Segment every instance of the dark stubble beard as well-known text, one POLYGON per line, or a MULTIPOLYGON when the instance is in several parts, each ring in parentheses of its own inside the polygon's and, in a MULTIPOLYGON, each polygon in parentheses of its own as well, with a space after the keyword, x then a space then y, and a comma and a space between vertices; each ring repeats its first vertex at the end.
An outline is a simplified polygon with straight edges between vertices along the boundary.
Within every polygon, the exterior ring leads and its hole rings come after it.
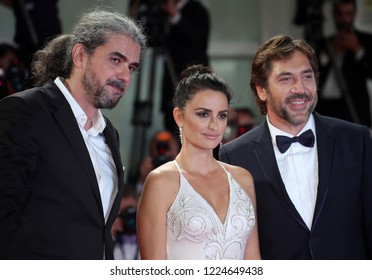
POLYGON ((303 114, 299 115, 288 110, 287 110, 286 106, 284 106, 279 102, 277 102, 273 99, 270 91, 268 91, 268 97, 272 111, 277 115, 279 116, 285 121, 290 124, 294 126, 297 126, 307 122, 308 119, 311 114, 315 108, 318 99, 317 95, 313 96, 310 95, 306 93, 302 94, 293 94, 285 99, 283 103, 288 104, 294 99, 304 99, 308 101, 312 102, 311 106, 307 108, 307 110, 306 114, 303 114))
POLYGON ((95 108, 104 109, 113 109, 118 104, 120 100, 123 95, 115 94, 114 93, 114 97, 110 97, 106 90, 105 86, 111 86, 120 88, 123 92, 125 89, 125 83, 121 81, 113 80, 108 80, 104 86, 101 86, 99 82, 95 73, 91 71, 89 65, 88 65, 87 69, 82 79, 82 83, 83 87, 88 95, 89 98, 95 108))

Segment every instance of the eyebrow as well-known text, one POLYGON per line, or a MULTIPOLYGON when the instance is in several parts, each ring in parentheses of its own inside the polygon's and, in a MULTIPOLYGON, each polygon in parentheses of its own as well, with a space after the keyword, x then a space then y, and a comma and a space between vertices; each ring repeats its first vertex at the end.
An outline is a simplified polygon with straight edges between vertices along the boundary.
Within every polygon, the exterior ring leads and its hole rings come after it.
MULTIPOLYGON (((116 52, 112 52, 111 54, 117 56, 126 61, 128 61, 128 60, 127 56, 126 56, 119 52, 115 51, 116 52)), ((140 63, 138 62, 134 62, 129 64, 132 65, 136 67, 139 67, 140 63)))
MULTIPOLYGON (((208 112, 212 112, 212 110, 206 108, 200 107, 199 108, 195 108, 195 111, 199 110, 203 110, 208 112)), ((219 111, 219 113, 229 112, 228 111, 228 109, 224 110, 219 111)))
MULTIPOLYGON (((279 73, 276 77, 280 77, 285 76, 293 75, 293 72, 283 72, 279 73)), ((314 73, 314 71, 310 68, 308 69, 306 69, 300 72, 302 74, 314 73)))

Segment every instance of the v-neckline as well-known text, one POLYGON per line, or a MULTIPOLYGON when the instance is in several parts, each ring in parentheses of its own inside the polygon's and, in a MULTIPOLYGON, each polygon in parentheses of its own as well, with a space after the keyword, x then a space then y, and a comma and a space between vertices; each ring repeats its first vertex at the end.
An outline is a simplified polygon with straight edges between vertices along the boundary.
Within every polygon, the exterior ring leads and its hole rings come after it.
POLYGON ((182 177, 187 183, 187 184, 193 192, 195 192, 206 204, 212 211, 215 216, 222 226, 224 227, 228 219, 229 213, 230 213, 231 197, 231 188, 230 179, 228 174, 226 170, 224 170, 225 173, 228 181, 229 189, 229 197, 227 209, 226 208, 224 220, 223 222, 218 215, 218 214, 213 206, 209 203, 205 197, 198 192, 189 182, 185 176, 182 172, 180 168, 179 171, 179 172, 182 177))

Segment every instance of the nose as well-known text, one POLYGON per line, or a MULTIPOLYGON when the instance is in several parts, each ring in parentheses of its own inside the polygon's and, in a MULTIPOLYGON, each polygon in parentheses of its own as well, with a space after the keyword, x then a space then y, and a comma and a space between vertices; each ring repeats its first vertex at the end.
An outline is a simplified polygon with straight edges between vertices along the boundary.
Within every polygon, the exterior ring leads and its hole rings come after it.
POLYGON ((305 87, 302 81, 301 80, 300 78, 291 88, 291 93, 305 93, 305 87))
POLYGON ((127 84, 130 82, 132 76, 132 72, 129 68, 128 65, 125 65, 119 69, 117 74, 117 78, 127 84))
POLYGON ((209 123, 208 129, 213 131, 217 129, 218 127, 218 123, 216 118, 215 117, 211 117, 209 123))

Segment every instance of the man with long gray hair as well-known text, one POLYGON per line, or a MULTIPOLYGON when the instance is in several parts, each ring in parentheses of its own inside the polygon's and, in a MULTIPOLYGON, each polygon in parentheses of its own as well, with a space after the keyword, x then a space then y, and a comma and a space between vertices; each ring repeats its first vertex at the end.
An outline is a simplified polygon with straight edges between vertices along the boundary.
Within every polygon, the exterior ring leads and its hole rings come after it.
POLYGON ((1 100, 0 107, 0 259, 113 259, 113 242, 110 232, 111 227, 118 213, 120 200, 122 196, 124 174, 119 152, 118 133, 109 120, 99 110, 105 108, 110 109, 115 107, 129 86, 133 72, 138 68, 141 56, 147 42, 141 27, 129 18, 116 12, 105 9, 94 9, 83 14, 75 26, 71 34, 61 35, 52 40, 47 46, 36 53, 33 64, 33 75, 36 87, 13 95, 1 100))

